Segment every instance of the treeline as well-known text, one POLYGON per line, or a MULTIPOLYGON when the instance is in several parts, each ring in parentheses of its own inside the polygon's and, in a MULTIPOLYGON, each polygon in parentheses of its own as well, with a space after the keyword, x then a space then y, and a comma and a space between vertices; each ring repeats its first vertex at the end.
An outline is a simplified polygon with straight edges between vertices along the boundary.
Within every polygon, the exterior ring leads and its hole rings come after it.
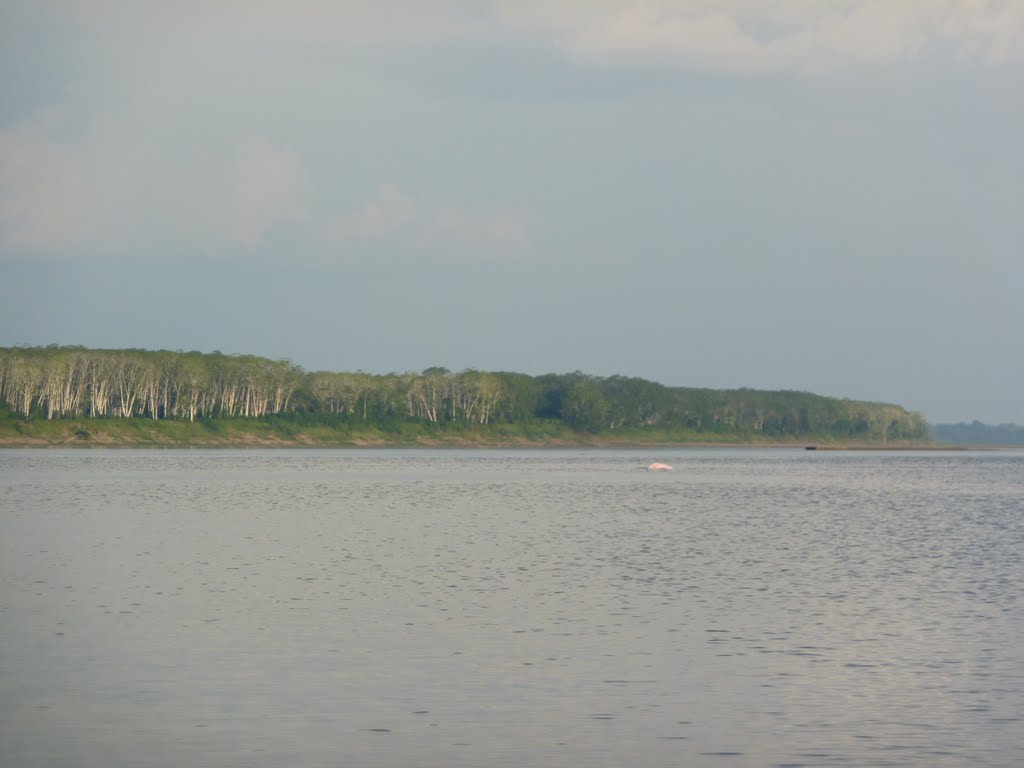
POLYGON ((954 444, 969 445, 1024 446, 1024 427, 1013 423, 1007 423, 996 425, 985 424, 976 420, 969 423, 963 422, 932 425, 931 430, 936 440, 954 444))
POLYGON ((438 424, 482 425, 554 420, 581 432, 596 433, 617 430, 797 436, 888 441, 928 439, 928 429, 922 417, 894 405, 828 398, 804 392, 675 388, 638 378, 620 376, 600 377, 579 373, 532 376, 519 373, 431 368, 419 373, 386 374, 307 372, 289 362, 252 356, 140 350, 105 350, 53 346, 0 348, 0 402, 21 418, 135 418, 196 420, 277 416, 323 422, 385 426, 390 423, 411 421, 438 424))
POLYGON ((288 411, 290 398, 302 381, 302 372, 290 363, 251 356, 136 350, 89 350, 84 348, 51 346, 44 348, 0 348, 0 399, 22 417, 43 416, 48 419, 73 416, 172 419, 256 417, 288 411))

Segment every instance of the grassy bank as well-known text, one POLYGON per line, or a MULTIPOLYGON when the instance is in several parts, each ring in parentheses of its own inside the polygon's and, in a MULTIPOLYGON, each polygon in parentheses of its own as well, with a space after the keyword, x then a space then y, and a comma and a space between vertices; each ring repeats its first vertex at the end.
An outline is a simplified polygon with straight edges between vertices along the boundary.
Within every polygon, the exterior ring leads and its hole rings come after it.
POLYGON ((282 418, 199 420, 195 422, 138 418, 128 419, 22 419, 8 414, 0 415, 0 447, 144 447, 167 448, 227 447, 559 447, 607 447, 701 445, 802 446, 888 448, 935 447, 927 442, 889 444, 842 441, 810 435, 779 439, 736 432, 702 432, 678 430, 609 430, 599 434, 578 432, 555 420, 483 426, 399 422, 389 427, 355 427, 345 423, 308 423, 282 418))

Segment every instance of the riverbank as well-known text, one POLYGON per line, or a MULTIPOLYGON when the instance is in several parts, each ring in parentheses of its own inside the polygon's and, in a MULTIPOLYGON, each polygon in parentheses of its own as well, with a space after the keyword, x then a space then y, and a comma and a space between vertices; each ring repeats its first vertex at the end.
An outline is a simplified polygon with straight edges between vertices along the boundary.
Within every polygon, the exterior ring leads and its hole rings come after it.
POLYGON ((195 422, 136 418, 117 419, 23 420, 10 417, 0 419, 0 447, 74 448, 315 448, 416 447, 449 448, 554 448, 703 447, 785 447, 820 450, 951 450, 957 447, 927 442, 876 443, 857 441, 824 441, 811 435, 781 440, 735 433, 708 433, 635 430, 594 434, 574 431, 557 422, 471 426, 403 424, 392 430, 298 423, 281 420, 207 420, 195 422))

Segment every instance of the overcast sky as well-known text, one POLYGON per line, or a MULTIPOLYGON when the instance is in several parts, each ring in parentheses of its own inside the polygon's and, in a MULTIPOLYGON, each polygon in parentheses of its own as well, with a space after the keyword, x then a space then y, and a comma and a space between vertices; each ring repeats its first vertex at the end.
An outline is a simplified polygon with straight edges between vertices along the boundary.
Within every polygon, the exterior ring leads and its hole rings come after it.
POLYGON ((935 421, 1024 421, 1024 0, 482 0, 291 2, 0 2, 0 346, 50 343, 251 353, 290 360, 309 370, 386 372, 446 368, 636 375, 670 385, 786 389, 898 403, 935 421))

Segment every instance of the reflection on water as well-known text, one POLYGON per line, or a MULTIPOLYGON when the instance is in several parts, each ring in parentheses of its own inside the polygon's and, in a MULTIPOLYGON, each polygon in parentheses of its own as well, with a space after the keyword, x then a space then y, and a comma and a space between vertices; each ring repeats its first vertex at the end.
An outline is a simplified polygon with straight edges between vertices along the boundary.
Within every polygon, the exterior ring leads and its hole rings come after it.
POLYGON ((61 452, 0 451, 0 751, 18 766, 329 766, 1024 765, 1024 624, 1019 599, 1024 573, 1024 454, 905 454, 730 450, 466 452, 455 451, 61 452), (655 459, 674 465, 672 472, 643 471, 655 459))

